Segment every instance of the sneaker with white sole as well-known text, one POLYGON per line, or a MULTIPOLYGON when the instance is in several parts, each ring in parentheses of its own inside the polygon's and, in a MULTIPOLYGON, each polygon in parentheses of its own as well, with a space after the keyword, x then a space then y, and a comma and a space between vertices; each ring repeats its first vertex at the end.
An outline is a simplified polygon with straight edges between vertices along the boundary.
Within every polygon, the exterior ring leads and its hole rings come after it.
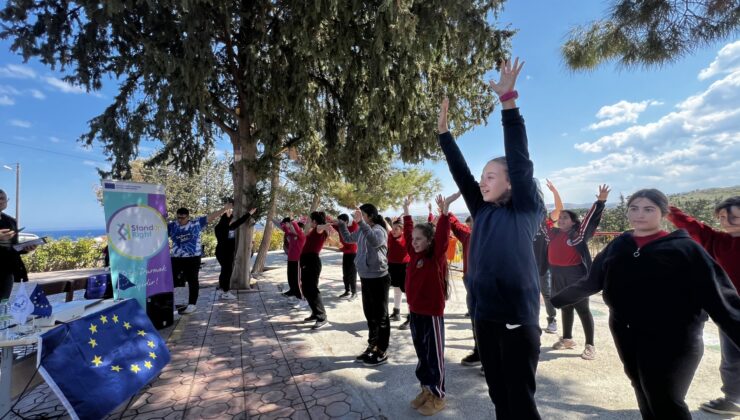
POLYGON ((195 312, 197 308, 196 309, 196 305, 190 304, 188 304, 186 308, 180 313, 185 314, 191 314, 195 312))
POLYGON ((596 356, 596 350, 594 346, 593 345, 589 345, 587 344, 584 349, 583 354, 582 352, 581 358, 585 360, 594 360, 596 356))
POLYGON ((736 416, 740 416, 740 405, 732 402, 725 398, 720 398, 704 403, 700 407, 702 410, 718 414, 736 416))
POLYGON ((553 320, 552 322, 548 323, 548 325, 545 330, 546 333, 552 334, 556 334, 557 332, 557 321, 553 320))
POLYGON ((309 306, 306 300, 301 300, 297 300, 299 301, 293 305, 293 309, 303 309, 308 307, 309 306))
POLYGON ((328 325, 328 320, 324 319, 325 320, 316 320, 315 324, 310 328, 313 330, 317 330, 324 327, 328 325))
POLYGON ((576 347, 576 342, 571 339, 561 338, 553 345, 553 349, 558 350, 568 349, 572 349, 576 347))
POLYGON ((377 349, 375 349, 372 353, 368 354, 368 355, 363 361, 364 366, 378 366, 387 363, 388 359, 387 354, 377 349))
POLYGON ((226 292, 222 292, 220 296, 220 299, 227 300, 234 300, 238 298, 229 291, 226 292))

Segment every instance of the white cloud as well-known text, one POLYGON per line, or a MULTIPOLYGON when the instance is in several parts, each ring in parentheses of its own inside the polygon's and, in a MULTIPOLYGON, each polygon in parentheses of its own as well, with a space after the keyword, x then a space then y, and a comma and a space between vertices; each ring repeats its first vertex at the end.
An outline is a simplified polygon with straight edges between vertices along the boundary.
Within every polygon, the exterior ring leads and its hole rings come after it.
POLYGON ((0 85, 0 94, 8 95, 10 96, 11 95, 15 96, 16 95, 20 95, 21 92, 12 86, 6 85, 0 85))
POLYGON ((50 139, 49 140, 53 143, 57 143, 61 142, 61 139, 57 138, 59 137, 52 136, 48 138, 50 139))
POLYGON ((45 94, 39 90, 37 89, 31 89, 30 92, 33 98, 34 97, 36 99, 42 100, 46 98, 45 94))
POLYGON ((23 79, 34 78, 36 77, 36 72, 29 67, 20 65, 9 64, 3 67, 0 67, 0 77, 15 78, 23 79))
POLYGON ((31 128, 32 126, 31 122, 23 120, 13 119, 9 121, 10 125, 17 127, 24 128, 31 128))
POLYGON ((660 101, 649 100, 638 102, 629 102, 625 100, 621 100, 615 104, 604 106, 597 112, 596 117, 599 121, 588 126, 587 130, 596 130, 626 123, 632 123, 636 122, 640 114, 649 106, 663 105, 660 101))
POLYGON ((65 93, 81 94, 88 93, 83 87, 71 84, 67 82, 57 78, 53 77, 43 77, 44 81, 53 87, 65 93))
POLYGON ((98 165, 98 163, 93 161, 88 160, 84 160, 83 163, 83 164, 88 166, 97 167, 98 165))
POLYGON ((674 110, 653 121, 633 126, 601 137, 596 140, 575 145, 576 150, 599 155, 584 164, 559 170, 549 175, 556 185, 562 185, 565 199, 569 201, 587 200, 595 194, 597 183, 609 183, 615 192, 630 193, 640 188, 653 187, 662 189, 669 193, 713 186, 727 186, 740 184, 740 66, 709 86, 705 90, 678 103, 674 110))
POLYGON ((705 80, 717 75, 731 73, 740 70, 740 40, 738 40, 725 46, 720 50, 712 63, 701 71, 698 76, 698 80, 705 80))
POLYGON ((0 95, 0 106, 10 106, 15 104, 15 101, 10 97, 6 95, 0 95))

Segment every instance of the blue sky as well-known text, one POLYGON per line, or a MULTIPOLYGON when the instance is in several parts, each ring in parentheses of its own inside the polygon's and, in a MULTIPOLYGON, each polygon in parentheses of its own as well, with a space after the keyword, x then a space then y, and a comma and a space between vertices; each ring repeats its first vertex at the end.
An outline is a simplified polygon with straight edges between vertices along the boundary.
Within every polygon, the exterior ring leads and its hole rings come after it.
MULTIPOLYGON (((513 42, 514 52, 527 61, 518 85, 520 109, 526 120, 536 177, 553 179, 567 202, 585 203, 594 199, 598 183, 609 183, 615 192, 629 193, 643 187, 657 187, 669 193, 709 187, 740 185, 740 41, 730 39, 710 45, 675 63, 654 69, 621 69, 610 63, 594 71, 574 73, 566 69, 558 51, 570 27, 599 18, 607 3, 572 1, 534 2, 509 1, 499 21, 519 30, 513 42)), ((21 58, 9 52, 9 42, 0 42, 0 186, 12 197, 7 213, 14 214, 15 174, 1 166, 21 162, 21 225, 34 229, 104 226, 104 216, 92 190, 100 183, 95 167, 105 165, 105 159, 99 148, 85 149, 76 140, 87 128, 87 121, 102 112, 115 95, 115 85, 110 83, 100 92, 89 94, 60 80, 61 74, 35 62, 23 63, 21 58)), ((473 173, 477 175, 488 159, 503 154, 499 109, 489 118, 489 125, 476 128, 457 139, 473 173)), ((445 195, 457 191, 444 162, 424 164, 442 180, 445 195)), ((456 212, 466 212, 461 199, 452 206, 456 212)), ((424 205, 420 202, 411 211, 422 214, 424 205)), ((221 141, 216 149, 227 150, 229 143, 221 141)))

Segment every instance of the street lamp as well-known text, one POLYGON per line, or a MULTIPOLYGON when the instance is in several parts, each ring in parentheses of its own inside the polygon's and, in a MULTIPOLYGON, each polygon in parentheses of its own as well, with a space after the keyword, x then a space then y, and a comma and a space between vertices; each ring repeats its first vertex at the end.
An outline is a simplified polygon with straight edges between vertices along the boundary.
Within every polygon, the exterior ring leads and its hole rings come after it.
POLYGON ((15 217, 17 226, 21 226, 20 223, 19 211, 20 201, 20 163, 16 163, 14 168, 7 165, 3 165, 3 168, 8 169, 6 170, 14 171, 16 175, 16 184, 15 217))

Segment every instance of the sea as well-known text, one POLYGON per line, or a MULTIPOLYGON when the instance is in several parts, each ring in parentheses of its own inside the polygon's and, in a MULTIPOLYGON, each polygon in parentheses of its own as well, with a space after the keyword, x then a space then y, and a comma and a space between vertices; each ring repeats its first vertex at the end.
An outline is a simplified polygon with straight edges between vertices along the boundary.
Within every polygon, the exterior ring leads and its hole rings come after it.
MULTIPOLYGON (((93 238, 107 235, 106 234, 106 228, 71 228, 69 229, 52 230, 48 229, 25 229, 22 233, 33 234, 42 237, 47 237, 51 239, 58 239, 65 238, 75 240, 83 238, 93 238)), ((265 227, 261 224, 255 224, 255 230, 259 231, 265 227)))

